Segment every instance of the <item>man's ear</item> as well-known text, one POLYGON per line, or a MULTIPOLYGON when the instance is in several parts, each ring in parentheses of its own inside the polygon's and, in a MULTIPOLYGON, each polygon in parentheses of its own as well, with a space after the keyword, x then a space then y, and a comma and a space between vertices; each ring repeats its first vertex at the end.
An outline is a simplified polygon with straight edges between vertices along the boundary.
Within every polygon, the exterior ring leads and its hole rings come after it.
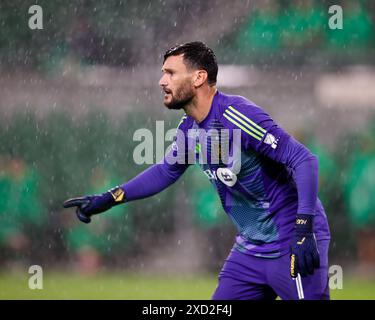
POLYGON ((195 87, 199 87, 203 85, 206 81, 208 76, 207 71, 203 70, 198 70, 195 72, 194 81, 193 83, 195 87))

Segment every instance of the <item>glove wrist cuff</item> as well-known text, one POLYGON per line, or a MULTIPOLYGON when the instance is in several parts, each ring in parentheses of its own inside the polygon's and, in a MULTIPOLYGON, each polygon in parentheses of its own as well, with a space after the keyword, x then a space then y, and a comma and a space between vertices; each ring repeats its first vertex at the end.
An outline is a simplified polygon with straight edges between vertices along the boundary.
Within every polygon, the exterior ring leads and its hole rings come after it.
POLYGON ((117 186, 111 189, 107 192, 110 197, 113 206, 126 202, 125 201, 125 193, 123 189, 121 187, 117 186))
POLYGON ((313 215, 305 214, 298 214, 296 215, 295 230, 297 234, 304 234, 313 233, 313 227, 314 217, 313 215))

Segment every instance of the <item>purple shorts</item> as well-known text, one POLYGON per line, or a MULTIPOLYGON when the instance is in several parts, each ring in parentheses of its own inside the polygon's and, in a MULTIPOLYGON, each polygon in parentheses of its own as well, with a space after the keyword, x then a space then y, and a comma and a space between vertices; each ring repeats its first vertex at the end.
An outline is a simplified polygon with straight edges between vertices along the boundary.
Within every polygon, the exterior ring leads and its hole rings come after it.
POLYGON ((278 258, 265 258, 257 257, 240 252, 236 250, 232 250, 225 262, 219 276, 219 283, 212 297, 215 300, 274 300, 278 296, 284 300, 297 300, 303 298, 309 300, 330 300, 328 281, 328 256, 329 240, 322 240, 318 242, 318 247, 320 254, 320 268, 314 270, 314 274, 303 278, 292 279, 290 275, 290 255, 286 254, 278 258))

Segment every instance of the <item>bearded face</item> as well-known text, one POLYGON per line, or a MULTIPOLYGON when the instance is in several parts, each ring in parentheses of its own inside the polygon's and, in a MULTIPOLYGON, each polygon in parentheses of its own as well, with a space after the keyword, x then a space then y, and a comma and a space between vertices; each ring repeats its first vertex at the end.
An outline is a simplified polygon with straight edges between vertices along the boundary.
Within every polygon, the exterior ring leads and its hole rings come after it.
POLYGON ((193 88, 189 79, 188 79, 182 83, 174 88, 174 89, 165 88, 164 91, 165 95, 164 96, 164 104, 168 109, 172 109, 177 110, 181 109, 189 103, 190 103, 194 96, 193 88))
POLYGON ((185 107, 195 97, 194 88, 192 84, 192 75, 187 68, 183 60, 182 54, 179 56, 172 56, 167 58, 164 64, 162 69, 163 75, 160 80, 159 83, 164 93, 164 105, 169 109, 181 109, 185 107))

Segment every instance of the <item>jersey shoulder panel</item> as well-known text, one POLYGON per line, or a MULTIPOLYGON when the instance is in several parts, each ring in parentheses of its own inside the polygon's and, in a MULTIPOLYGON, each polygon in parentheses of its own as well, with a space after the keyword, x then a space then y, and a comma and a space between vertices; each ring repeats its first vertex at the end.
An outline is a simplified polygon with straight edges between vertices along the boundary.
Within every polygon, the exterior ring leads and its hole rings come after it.
POLYGON ((246 135, 257 141, 262 141, 262 140, 269 129, 273 122, 269 115, 261 108, 254 103, 241 96, 236 96, 226 95, 220 106, 220 120, 224 125, 226 127, 233 129, 239 129, 246 135))
POLYGON ((247 99, 240 96, 228 96, 228 99, 223 101, 222 111, 221 122, 226 128, 241 130, 241 139, 243 144, 243 148, 247 149, 251 149, 270 158, 279 162, 285 162, 284 160, 285 151, 289 144, 290 136, 287 132, 277 125, 277 124, 263 109, 247 99))

